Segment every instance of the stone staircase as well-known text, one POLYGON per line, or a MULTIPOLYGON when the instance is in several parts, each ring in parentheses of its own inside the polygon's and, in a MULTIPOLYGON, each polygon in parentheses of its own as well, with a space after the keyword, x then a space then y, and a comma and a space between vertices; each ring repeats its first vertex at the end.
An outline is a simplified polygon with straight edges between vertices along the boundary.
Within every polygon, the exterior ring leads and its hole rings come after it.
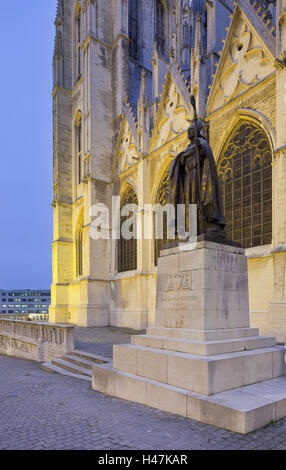
POLYGON ((92 380, 92 367, 99 364, 107 364, 111 362, 111 359, 103 356, 93 354, 78 350, 74 350, 64 355, 63 357, 54 359, 50 362, 42 364, 41 368, 50 372, 53 372, 91 382, 92 380))
POLYGON ((238 433, 245 434, 286 416, 286 375, 285 348, 276 345, 275 337, 259 336, 259 330, 250 327, 249 314, 247 261, 244 250, 227 242, 223 244, 203 240, 194 245, 182 244, 162 250, 158 262, 155 326, 147 328, 147 334, 131 336, 131 344, 118 344, 113 346, 113 363, 95 365, 92 370, 92 390, 176 414, 238 433))
POLYGON ((95 365, 93 369, 92 390, 159 409, 236 432, 245 434, 286 416, 286 377, 285 348, 277 346, 274 337, 259 337, 257 329, 247 328, 202 331, 186 329, 152 327, 147 329, 147 335, 139 335, 131 338, 131 344, 114 345, 114 356, 113 363, 95 365))

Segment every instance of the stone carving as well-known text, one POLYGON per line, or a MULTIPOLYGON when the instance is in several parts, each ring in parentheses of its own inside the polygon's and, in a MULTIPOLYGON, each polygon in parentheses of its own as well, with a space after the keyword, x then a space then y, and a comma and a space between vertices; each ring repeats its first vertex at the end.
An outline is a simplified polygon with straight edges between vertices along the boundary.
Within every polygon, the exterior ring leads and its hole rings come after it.
POLYGON ((168 140, 169 140, 172 134, 177 135, 185 130, 188 120, 189 116, 187 111, 182 101, 174 83, 171 83, 170 87, 169 92, 165 100, 163 110, 163 114, 158 127, 158 134, 157 147, 158 147, 168 140))
POLYGON ((184 289, 191 289, 192 286, 191 281, 191 276, 190 272, 185 274, 172 274, 167 277, 165 288, 166 291, 171 291, 173 290, 178 291, 184 289))
POLYGON ((227 102, 234 96, 244 91, 244 90, 257 83, 270 74, 273 70, 273 65, 270 58, 266 54, 260 43, 258 42, 248 26, 241 18, 235 34, 230 42, 223 70, 218 79, 218 87, 214 102, 213 110, 223 105, 227 102))
POLYGON ((134 138, 130 129, 129 126, 126 125, 124 132, 122 136, 121 141, 119 155, 119 172, 121 172, 135 163, 135 160, 132 158, 137 156, 137 148, 135 143, 134 138))
POLYGON ((192 280, 190 271, 185 273, 180 273, 172 274, 168 275, 164 282, 162 286, 161 293, 161 302, 177 301, 179 292, 181 293, 180 298, 182 301, 190 299, 190 295, 192 287, 192 280))

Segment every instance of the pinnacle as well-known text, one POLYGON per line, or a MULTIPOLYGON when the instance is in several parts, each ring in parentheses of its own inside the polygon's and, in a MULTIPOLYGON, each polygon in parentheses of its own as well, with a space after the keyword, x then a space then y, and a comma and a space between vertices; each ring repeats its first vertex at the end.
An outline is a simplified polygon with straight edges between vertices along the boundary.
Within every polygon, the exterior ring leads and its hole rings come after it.
POLYGON ((59 20, 63 20, 64 16, 64 4, 63 0, 58 0, 57 4, 56 19, 56 23, 59 20))

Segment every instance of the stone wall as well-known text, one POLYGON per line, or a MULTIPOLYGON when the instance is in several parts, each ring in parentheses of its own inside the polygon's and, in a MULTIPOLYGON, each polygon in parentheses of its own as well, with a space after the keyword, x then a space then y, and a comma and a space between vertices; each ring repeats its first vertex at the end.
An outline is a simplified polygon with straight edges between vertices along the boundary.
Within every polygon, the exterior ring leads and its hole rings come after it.
POLYGON ((42 362, 50 361, 54 358, 63 356, 66 353, 74 349, 74 326, 70 325, 64 325, 33 322, 28 321, 8 320, 0 319, 0 354, 4 354, 10 356, 42 362))

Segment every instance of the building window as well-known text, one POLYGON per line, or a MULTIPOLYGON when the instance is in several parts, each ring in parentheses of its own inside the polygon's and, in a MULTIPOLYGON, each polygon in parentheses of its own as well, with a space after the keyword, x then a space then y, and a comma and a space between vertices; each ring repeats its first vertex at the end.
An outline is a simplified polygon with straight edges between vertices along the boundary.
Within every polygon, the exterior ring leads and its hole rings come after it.
POLYGON ((75 64, 76 76, 76 80, 79 80, 81 76, 81 9, 79 4, 76 10, 75 21, 75 64))
POLYGON ((94 31, 97 38, 98 36, 98 2, 99 1, 95 0, 94 7, 94 20, 95 22, 94 27, 94 31))
MULTIPOLYGON (((160 182, 157 194, 156 200, 156 204, 160 204, 163 207, 168 203, 169 189, 170 167, 168 167, 165 172, 160 182)), ((154 248, 154 265, 157 266, 159 254, 162 249, 164 244, 168 242, 167 233, 168 232, 167 225, 167 214, 165 211, 163 214, 163 239, 155 239, 154 248)), ((154 232, 155 230, 155 213, 154 215, 154 232)), ((155 237, 155 231, 154 233, 154 239, 155 237)))
POLYGON ((132 59, 138 60, 139 58, 139 37, 140 33, 139 26, 139 8, 140 4, 139 0, 129 0, 129 37, 130 41, 129 48, 130 57, 134 58, 132 59))
MULTIPOLYGON (((118 272, 123 272, 137 269, 137 240, 136 236, 130 239, 123 238, 120 232, 120 237, 118 249, 118 272)), ((138 206, 138 200, 135 191, 129 186, 125 192, 121 200, 121 209, 128 204, 132 204, 138 206)), ((120 225, 122 230, 122 224, 128 219, 136 214, 132 213, 128 216, 121 216, 121 220, 120 225)), ((136 232, 136 228, 131 224, 130 228, 130 232, 136 232)))
POLYGON ((248 248, 272 243, 272 154, 269 141, 265 132, 255 124, 248 122, 241 122, 234 130, 226 143, 218 163, 218 170, 226 220, 226 229, 228 238, 240 243, 244 248, 248 248))
POLYGON ((82 276, 83 274, 83 223, 84 219, 82 214, 78 227, 77 240, 76 248, 77 254, 77 276, 82 276))
POLYGON ((76 117, 75 124, 75 137, 76 141, 75 143, 77 159, 77 182, 79 185, 82 181, 82 117, 81 112, 78 112, 76 117))
POLYGON ((155 41, 157 45, 157 50, 159 54, 164 54, 165 52, 165 36, 166 38, 165 30, 166 26, 165 25, 165 10, 164 5, 162 0, 155 0, 155 41))

